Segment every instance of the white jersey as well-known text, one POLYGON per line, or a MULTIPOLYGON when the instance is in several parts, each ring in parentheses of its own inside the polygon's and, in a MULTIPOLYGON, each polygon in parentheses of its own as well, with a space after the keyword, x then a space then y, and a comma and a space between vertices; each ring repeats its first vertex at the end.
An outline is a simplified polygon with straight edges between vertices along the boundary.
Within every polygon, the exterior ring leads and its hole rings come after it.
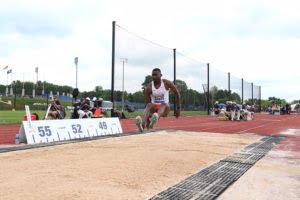
POLYGON ((169 102, 169 92, 165 87, 164 82, 162 79, 160 87, 157 89, 155 88, 153 80, 152 83, 152 90, 151 99, 151 103, 158 104, 164 103, 168 104, 169 102))

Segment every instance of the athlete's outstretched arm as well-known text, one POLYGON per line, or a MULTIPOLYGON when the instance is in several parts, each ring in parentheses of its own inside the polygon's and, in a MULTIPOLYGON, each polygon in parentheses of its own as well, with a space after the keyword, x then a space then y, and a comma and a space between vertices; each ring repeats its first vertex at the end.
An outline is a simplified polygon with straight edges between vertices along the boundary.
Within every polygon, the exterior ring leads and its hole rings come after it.
POLYGON ((176 110, 175 114, 177 118, 181 115, 180 114, 181 106, 180 108, 181 102, 181 97, 179 92, 177 88, 171 81, 165 80, 165 84, 166 84, 168 88, 170 88, 175 95, 176 106, 176 110))

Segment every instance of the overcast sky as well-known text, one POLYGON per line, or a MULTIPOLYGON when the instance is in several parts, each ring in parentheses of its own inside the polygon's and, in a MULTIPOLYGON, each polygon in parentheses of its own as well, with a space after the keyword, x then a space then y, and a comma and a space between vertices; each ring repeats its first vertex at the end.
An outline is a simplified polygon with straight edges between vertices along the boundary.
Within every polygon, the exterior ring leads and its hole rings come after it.
MULTIPOLYGON (((170 49, 175 48, 187 56, 203 63, 208 63, 215 68, 261 86, 263 99, 274 96, 288 100, 300 99, 300 55, 300 0, 204 0, 187 0, 183 1, 165 0, 153 0, 149 1, 137 0, 117 1, 111 0, 1 0, 0 13, 0 65, 1 69, 0 78, 0 84, 7 84, 13 79, 36 81, 35 67, 39 68, 38 79, 57 84, 75 87, 76 82, 74 57, 79 56, 78 73, 78 86, 80 90, 93 90, 97 84, 110 89, 111 41, 112 21, 138 35, 170 49), (12 76, 7 76, 5 65, 12 69, 12 76)), ((149 74, 154 66, 149 65, 149 74)), ((140 74, 144 77, 148 74, 140 74)))

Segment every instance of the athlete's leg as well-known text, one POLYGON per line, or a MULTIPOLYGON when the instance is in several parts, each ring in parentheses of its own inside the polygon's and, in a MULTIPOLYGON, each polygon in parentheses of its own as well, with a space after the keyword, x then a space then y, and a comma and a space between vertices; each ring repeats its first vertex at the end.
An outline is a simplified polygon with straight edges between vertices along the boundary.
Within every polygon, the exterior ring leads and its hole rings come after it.
POLYGON ((158 113, 159 117, 167 117, 170 111, 170 107, 169 104, 161 104, 161 105, 157 113, 158 113))
POLYGON ((155 111, 155 109, 154 104, 150 103, 149 102, 146 106, 146 107, 143 114, 142 120, 143 124, 143 127, 149 127, 150 120, 149 119, 155 111))
POLYGON ((153 128, 154 126, 157 122, 160 117, 166 117, 170 111, 170 108, 168 104, 161 104, 159 109, 158 109, 157 113, 155 113, 152 115, 151 122, 149 126, 149 128, 153 128))
POLYGON ((145 126, 148 130, 151 122, 150 118, 148 118, 145 125, 145 126))
POLYGON ((142 118, 139 116, 137 116, 136 119, 136 125, 140 132, 143 132, 144 129, 142 125, 142 118))
POLYGON ((154 107, 155 106, 151 103, 149 103, 147 104, 142 117, 138 116, 136 118, 136 123, 137 127, 141 133, 142 131, 143 133, 144 128, 147 127, 145 128, 149 129, 150 120, 149 118, 152 114, 153 113, 155 112, 154 107))

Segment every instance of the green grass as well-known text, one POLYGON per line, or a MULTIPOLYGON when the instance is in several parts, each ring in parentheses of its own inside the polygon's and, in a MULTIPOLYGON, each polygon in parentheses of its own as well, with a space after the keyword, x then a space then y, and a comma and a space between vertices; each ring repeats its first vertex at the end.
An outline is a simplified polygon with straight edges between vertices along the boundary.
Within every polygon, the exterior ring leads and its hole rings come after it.
MULTIPOLYGON (((44 98, 39 98, 17 97, 16 100, 16 104, 14 101, 14 97, 2 97, 0 102, 0 125, 3 124, 21 124, 24 118, 25 112, 24 106, 27 105, 31 108, 31 113, 36 113, 39 115, 39 119, 43 119, 46 113, 47 105, 47 104, 51 101, 44 98), (9 105, 7 104, 2 102, 2 101, 6 102, 10 101, 12 103, 9 105), (16 106, 16 111, 12 111, 14 107, 15 104, 16 106)), ((181 115, 184 116, 202 115, 206 115, 208 113, 205 111, 181 111, 181 115)), ((139 115, 141 116, 144 113, 141 111, 137 111, 130 113, 129 114, 126 110, 124 113, 127 119, 128 118, 134 118, 139 115)), ((65 107, 70 106, 71 106, 72 102, 70 101, 61 101, 61 104, 65 106, 65 107)), ((66 120, 70 118, 70 111, 67 110, 66 116, 66 120)), ((172 110, 169 114, 169 116, 173 116, 174 112, 172 110)), ((109 118, 110 116, 110 111, 107 111, 107 114, 109 118)), ((121 110, 120 106, 116 108, 121 110)))
MULTIPOLYGON (((26 116, 25 110, 23 111, 10 111, 4 110, 6 111, 0 111, 0 124, 19 124, 23 121, 24 117, 25 114, 26 116)), ((31 111, 31 113, 37 113, 41 119, 46 113, 45 111, 38 110, 40 111, 31 111)))
MULTIPOLYGON (((0 111, 0 125, 9 124, 21 124, 22 120, 23 121, 25 113, 25 110, 21 111, 20 110, 14 111, 8 110, 2 111, 4 110, 0 111)), ((181 114, 181 116, 189 116, 202 115, 206 115, 207 112, 205 111, 182 111, 181 114)), ((140 111, 136 111, 132 113, 128 113, 126 110, 124 113, 127 118, 134 118, 138 115, 142 115, 143 113, 140 111)), ((40 119, 43 119, 46 113, 46 111, 40 110, 32 110, 31 113, 36 113, 38 114, 40 119)), ((70 113, 68 110, 67 113, 66 118, 69 119, 70 117, 70 113)), ((169 116, 173 116, 173 112, 172 110, 169 114, 169 116)), ((109 115, 110 117, 110 111, 107 111, 109 115)))
MULTIPOLYGON (((24 110, 24 106, 26 105, 30 106, 30 109, 33 110, 46 110, 48 106, 46 104, 51 102, 50 98, 47 103, 47 99, 43 98, 39 98, 17 97, 15 103, 15 99, 12 97, 3 97, 1 98, 0 99, 0 110, 12 110, 16 105, 15 110, 24 110), (9 102, 12 104, 7 104, 7 102, 9 102)), ((65 106, 70 106, 72 105, 72 101, 65 101, 61 100, 60 103, 65 106)))

